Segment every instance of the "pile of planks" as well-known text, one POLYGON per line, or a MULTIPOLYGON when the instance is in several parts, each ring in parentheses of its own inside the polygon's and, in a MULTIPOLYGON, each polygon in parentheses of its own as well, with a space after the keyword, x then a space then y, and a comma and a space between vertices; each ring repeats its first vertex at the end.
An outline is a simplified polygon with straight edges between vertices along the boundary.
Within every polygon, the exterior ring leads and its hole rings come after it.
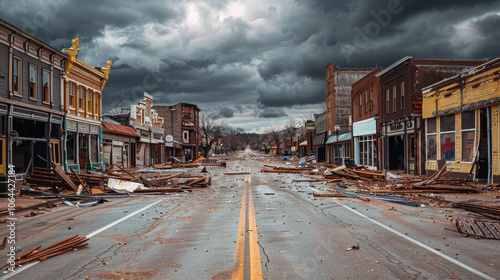
POLYGON ((281 167, 275 166, 265 165, 265 167, 269 167, 273 169, 262 169, 261 172, 268 173, 295 173, 300 174, 298 173, 306 174, 310 173, 314 168, 310 167, 281 167))
POLYGON ((484 216, 495 219, 500 220, 500 207, 498 206, 492 206, 476 204, 476 203, 461 202, 459 203, 454 203, 451 205, 455 208, 460 208, 473 212, 478 213, 484 216))
MULTIPOLYGON (((87 241, 90 240, 86 237, 80 237, 79 235, 75 235, 61 241, 55 243, 42 249, 40 245, 34 247, 19 255, 15 260, 15 266, 25 265, 33 262, 46 260, 52 257, 83 247, 88 245, 87 241)), ((8 263, 1 268, 4 269, 11 265, 8 263)))
POLYGON ((350 168, 338 167, 333 169, 329 169, 324 173, 324 177, 328 179, 342 178, 358 180, 367 181, 385 181, 385 175, 383 171, 377 171, 366 169, 363 167, 355 166, 350 168))
POLYGON ((191 190, 195 188, 203 188, 211 185, 211 178, 203 176, 193 175, 183 172, 174 175, 155 172, 147 173, 135 173, 131 170, 127 170, 115 164, 111 166, 100 174, 91 174, 77 173, 73 170, 70 172, 65 172, 58 164, 53 162, 51 169, 45 168, 35 168, 26 181, 32 188, 38 188, 49 189, 52 193, 59 194, 100 194, 113 191, 108 185, 110 179, 117 179, 112 183, 121 182, 132 182, 144 186, 133 191, 138 193, 161 192, 183 192, 191 190))

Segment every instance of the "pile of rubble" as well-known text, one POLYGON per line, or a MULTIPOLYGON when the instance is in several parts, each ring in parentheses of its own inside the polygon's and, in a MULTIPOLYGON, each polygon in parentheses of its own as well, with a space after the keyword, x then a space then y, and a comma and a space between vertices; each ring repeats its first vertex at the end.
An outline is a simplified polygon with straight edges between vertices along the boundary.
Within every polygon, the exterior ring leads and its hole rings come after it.
POLYGON ((203 188, 211 185, 211 177, 196 175, 182 171, 175 172, 175 174, 162 172, 157 169, 145 170, 127 170, 116 164, 114 164, 105 170, 88 174, 78 173, 73 170, 66 172, 56 163, 51 162, 51 168, 41 168, 35 167, 34 170, 26 180, 32 190, 46 194, 52 194, 58 197, 78 195, 79 196, 101 196, 104 194, 124 193, 159 194, 170 192, 184 192, 189 191, 195 188, 203 188))

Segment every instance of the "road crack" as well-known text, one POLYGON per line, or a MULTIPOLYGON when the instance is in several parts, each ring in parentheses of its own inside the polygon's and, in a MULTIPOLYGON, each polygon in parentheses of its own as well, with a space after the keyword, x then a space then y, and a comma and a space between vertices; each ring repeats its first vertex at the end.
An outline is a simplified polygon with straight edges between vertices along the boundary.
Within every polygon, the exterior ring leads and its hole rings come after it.
POLYGON ((265 251, 264 247, 258 242, 260 241, 257 241, 257 243, 260 247, 261 248, 263 253, 266 257, 267 260, 265 264, 264 263, 266 270, 266 272, 268 272, 268 268, 267 265, 270 261, 270 260, 266 252, 265 251))

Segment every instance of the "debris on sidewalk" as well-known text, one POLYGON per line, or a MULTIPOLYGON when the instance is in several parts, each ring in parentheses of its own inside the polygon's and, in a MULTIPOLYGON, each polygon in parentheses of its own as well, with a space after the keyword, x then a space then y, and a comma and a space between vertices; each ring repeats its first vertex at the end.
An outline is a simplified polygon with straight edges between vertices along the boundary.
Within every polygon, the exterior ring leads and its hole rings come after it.
POLYGON ((360 249, 359 242, 357 245, 353 245, 352 247, 346 249, 345 251, 355 250, 359 250, 360 249))

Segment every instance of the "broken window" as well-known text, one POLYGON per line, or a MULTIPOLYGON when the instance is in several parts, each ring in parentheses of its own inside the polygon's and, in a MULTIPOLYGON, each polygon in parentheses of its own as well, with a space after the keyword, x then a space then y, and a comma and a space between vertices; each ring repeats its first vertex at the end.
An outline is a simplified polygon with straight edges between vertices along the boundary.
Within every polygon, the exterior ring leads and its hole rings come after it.
POLYGON ((476 133, 476 127, 475 120, 476 122, 475 114, 475 110, 463 112, 461 114, 461 127, 462 125, 461 131, 462 135, 461 140, 461 162, 472 162, 474 155, 475 148, 474 150, 474 145, 476 133))
POLYGON ((66 145, 67 155, 67 159, 68 163, 76 163, 76 132, 68 132, 67 135, 66 145))
POLYGON ((437 137, 436 122, 436 118, 429 118, 431 119, 427 119, 427 149, 426 148, 427 155, 427 159, 430 160, 437 160, 437 141, 436 143, 437 137))
POLYGON ((448 115, 440 117, 440 147, 441 159, 444 159, 448 161, 455 161, 455 116, 453 113, 452 115, 448 115))

